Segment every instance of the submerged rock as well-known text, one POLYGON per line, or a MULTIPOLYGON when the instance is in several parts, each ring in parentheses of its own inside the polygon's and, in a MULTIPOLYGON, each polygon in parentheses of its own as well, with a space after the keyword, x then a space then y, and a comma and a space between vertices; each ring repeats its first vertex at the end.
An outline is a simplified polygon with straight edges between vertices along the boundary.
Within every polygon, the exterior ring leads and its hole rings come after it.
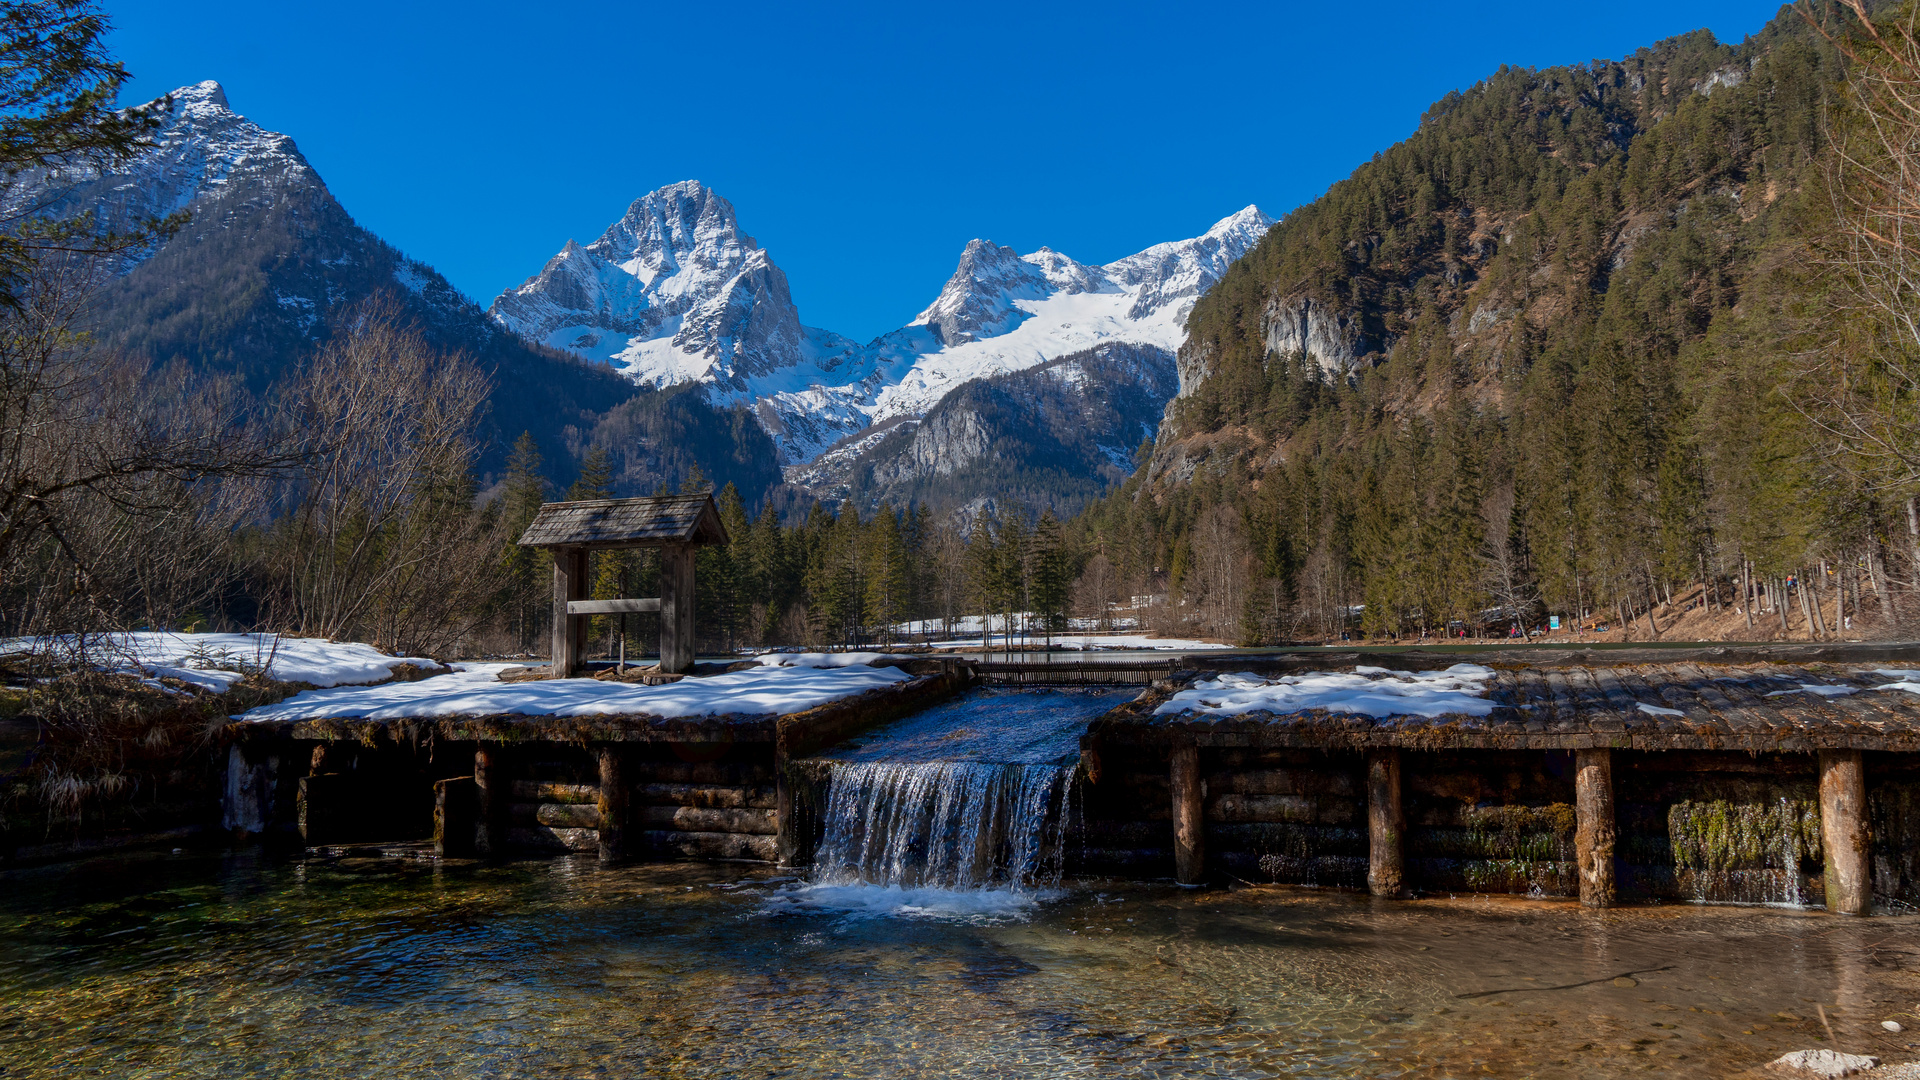
POLYGON ((1878 1059, 1870 1056, 1846 1054, 1829 1049, 1815 1049, 1788 1053, 1768 1064, 1769 1068, 1794 1076, 1833 1078, 1846 1077, 1872 1069, 1878 1064, 1878 1059))

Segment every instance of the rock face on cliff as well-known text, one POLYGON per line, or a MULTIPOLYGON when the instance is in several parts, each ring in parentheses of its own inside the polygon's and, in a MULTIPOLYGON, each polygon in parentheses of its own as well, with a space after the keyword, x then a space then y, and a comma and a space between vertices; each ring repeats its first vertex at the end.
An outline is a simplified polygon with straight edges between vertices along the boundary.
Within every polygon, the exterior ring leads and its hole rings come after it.
POLYGON ((836 446, 804 469, 790 470, 790 478, 827 497, 853 499, 860 505, 924 503, 941 510, 956 510, 989 502, 1004 508, 1017 504, 1031 514, 1047 508, 1067 516, 1133 471, 1135 450, 1151 439, 1176 382, 1172 353, 1157 346, 1110 342, 1024 370, 971 381, 948 394, 921 418, 900 420, 836 446))
POLYGON ((698 381, 735 396, 746 393, 752 379, 785 371, 827 352, 846 349, 854 343, 801 326, 784 274, 750 236, 742 233, 732 204, 695 180, 663 187, 636 200, 600 237, 584 247, 570 240, 533 279, 495 298, 489 313, 497 323, 526 337, 582 357, 607 362, 639 384, 660 387, 698 381))
POLYGON ((715 404, 748 406, 797 476, 827 448, 866 433, 876 436, 924 415, 949 392, 972 381, 1017 372, 1113 341, 1150 346, 1172 354, 1184 339, 1184 318, 1197 298, 1273 224, 1254 206, 1228 217, 1197 238, 1158 245, 1104 266, 1087 265, 1045 248, 1026 256, 983 239, 970 242, 938 297, 907 325, 864 345, 802 324, 782 272, 740 226, 731 205, 698 182, 688 181, 645 195, 596 241, 583 247, 570 242, 539 274, 495 300, 490 314, 502 325, 578 356, 604 361, 644 385, 699 384, 715 404))

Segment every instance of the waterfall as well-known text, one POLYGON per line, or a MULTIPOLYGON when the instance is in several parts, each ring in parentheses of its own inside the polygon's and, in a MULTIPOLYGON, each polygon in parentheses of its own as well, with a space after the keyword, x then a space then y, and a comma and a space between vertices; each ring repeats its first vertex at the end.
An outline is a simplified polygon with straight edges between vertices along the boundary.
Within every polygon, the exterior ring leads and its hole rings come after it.
POLYGON ((817 853, 814 880, 820 884, 872 884, 907 888, 1036 890, 1057 884, 1061 876, 1074 765, 1055 763, 861 762, 835 764, 831 770, 823 839, 817 853))
POLYGON ((1697 902, 1775 904, 1801 906, 1812 902, 1805 863, 1817 866, 1822 858, 1818 805, 1810 791, 1794 790, 1770 797, 1748 794, 1746 799, 1705 799, 1675 803, 1669 810, 1669 835, 1674 859, 1676 887, 1682 896, 1697 902))

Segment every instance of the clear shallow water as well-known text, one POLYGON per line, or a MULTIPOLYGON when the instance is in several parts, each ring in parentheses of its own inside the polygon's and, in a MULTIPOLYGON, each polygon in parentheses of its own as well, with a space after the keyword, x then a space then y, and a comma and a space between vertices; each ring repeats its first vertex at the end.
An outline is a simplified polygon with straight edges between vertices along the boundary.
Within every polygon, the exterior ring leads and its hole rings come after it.
POLYGON ((1755 909, 1653 908, 1590 916, 1567 904, 1508 901, 1377 903, 1363 897, 1274 888, 1219 892, 1071 883, 1052 898, 970 894, 943 915, 938 894, 810 887, 761 869, 682 865, 603 871, 584 858, 488 867, 377 860, 293 864, 240 856, 141 856, 0 874, 0 1060, 7 1076, 575 1077, 1216 1076, 1382 1077, 1647 1075, 1721 1077, 1793 1049, 1823 1045, 1815 1003, 1834 1015, 1842 1047, 1900 1060, 1920 1055, 1877 1028, 1881 1018, 1915 1019, 1918 921, 1755 909))

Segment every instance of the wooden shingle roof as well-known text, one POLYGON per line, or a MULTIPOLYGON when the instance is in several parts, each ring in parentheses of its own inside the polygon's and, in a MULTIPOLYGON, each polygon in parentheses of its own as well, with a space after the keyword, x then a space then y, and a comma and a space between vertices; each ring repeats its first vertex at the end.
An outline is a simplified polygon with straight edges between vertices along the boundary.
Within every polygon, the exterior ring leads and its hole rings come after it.
POLYGON ((710 493, 650 497, 545 503, 518 542, 520 546, 608 548, 655 546, 684 543, 698 545, 721 544, 729 541, 710 493))
MULTIPOLYGON (((1188 671, 1095 721, 1085 742, 1146 745, 1179 741, 1219 747, 1351 749, 1391 745, 1412 749, 1575 749, 1588 747, 1799 752, 1828 748, 1920 752, 1920 694, 1905 674, 1915 663, 1889 665, 1885 660, 1725 663, 1672 653, 1653 662, 1593 663, 1591 656, 1568 658, 1587 662, 1498 665, 1486 688, 1493 707, 1489 715, 1398 715, 1379 718, 1316 709, 1280 714, 1263 710, 1229 715, 1192 711, 1157 713, 1160 704, 1212 673, 1188 671)), ((1450 657, 1431 657, 1427 666, 1442 667, 1450 657)))

